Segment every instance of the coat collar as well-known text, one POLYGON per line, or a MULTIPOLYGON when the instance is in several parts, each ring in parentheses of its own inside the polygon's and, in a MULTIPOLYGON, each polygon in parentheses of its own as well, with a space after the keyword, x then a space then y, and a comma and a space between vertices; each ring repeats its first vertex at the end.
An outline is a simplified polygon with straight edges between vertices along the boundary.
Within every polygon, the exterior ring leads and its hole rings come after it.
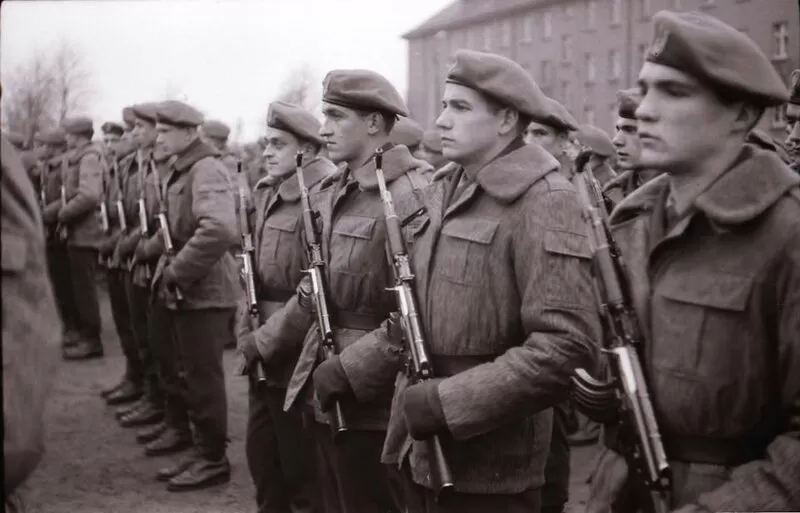
POLYGON ((206 157, 216 157, 220 154, 214 149, 205 143, 200 138, 196 138, 182 153, 178 154, 177 158, 174 162, 173 167, 175 171, 180 172, 190 169, 192 165, 206 157))
MULTIPOLYGON (((414 158, 406 146, 402 145, 396 145, 384 150, 383 156, 383 170, 385 181, 388 184, 410 171, 415 170, 420 173, 430 170, 431 166, 425 161, 414 158)), ((377 179, 375 172, 375 162, 373 157, 363 166, 351 172, 352 177, 358 182, 359 186, 362 190, 374 190, 378 188, 377 179)))
MULTIPOLYGON (((303 167, 303 177, 307 188, 310 189, 319 182, 336 171, 336 166, 326 158, 316 157, 303 167)), ((278 187, 278 193, 283 200, 289 202, 296 202, 300 197, 300 192, 297 175, 295 174, 284 180, 278 187)))
POLYGON ((537 144, 523 146, 492 161, 477 173, 477 182, 486 193, 501 203, 512 203, 525 193, 532 185, 546 175, 559 169, 558 161, 537 144))
MULTIPOLYGON (((800 176, 794 175, 775 153, 746 144, 738 161, 695 200, 694 207, 705 215, 713 222, 723 225, 735 225, 745 223, 754 219, 763 213, 778 201, 781 196, 800 183, 800 176)), ((611 222, 616 223, 630 218, 643 211, 652 211, 656 203, 662 196, 664 189, 670 187, 668 175, 662 174, 643 185, 622 201, 612 215, 611 222)))

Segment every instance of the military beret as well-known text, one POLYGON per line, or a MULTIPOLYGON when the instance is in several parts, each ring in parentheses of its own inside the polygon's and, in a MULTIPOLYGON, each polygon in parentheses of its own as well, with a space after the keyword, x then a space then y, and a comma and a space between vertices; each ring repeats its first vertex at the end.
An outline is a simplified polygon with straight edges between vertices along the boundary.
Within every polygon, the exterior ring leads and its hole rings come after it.
POLYGON ((180 127, 196 127, 202 124, 204 120, 201 112, 195 108, 185 103, 175 100, 168 100, 159 104, 157 111, 157 122, 180 127))
POLYGON ((132 106, 134 117, 154 124, 156 122, 157 112, 158 114, 159 103, 155 102, 145 102, 132 106))
POLYGON ((766 107, 782 104, 789 100, 787 89, 770 61, 749 37, 721 21, 704 13, 660 11, 653 16, 654 36, 646 55, 647 61, 677 69, 711 85, 742 97, 754 105, 766 107))
POLYGON ((604 157, 611 157, 615 152, 610 138, 606 132, 592 125, 585 124, 578 127, 578 138, 581 143, 590 148, 594 154, 604 157))
POLYGON ((55 129, 47 130, 39 133, 35 136, 35 140, 40 143, 44 144, 57 145, 62 145, 66 144, 64 132, 60 127, 55 129))
POLYGON ((23 134, 16 132, 9 132, 5 134, 7 139, 13 146, 18 147, 23 146, 25 142, 25 138, 23 134))
POLYGON ((273 128, 290 132, 299 138, 304 140, 313 142, 319 145, 325 144, 319 133, 321 126, 320 122, 308 111, 298 106, 281 101, 274 101, 269 105, 267 117, 267 126, 273 128))
POLYGON ((627 119, 636 119, 635 112, 642 100, 642 96, 638 88, 630 88, 632 89, 620 90, 616 93, 618 102, 617 107, 618 116, 627 119))
POLYGON ((206 120, 202 125, 202 130, 205 135, 212 138, 224 141, 228 139, 230 132, 230 128, 225 124, 216 120, 206 120))
POLYGON ((791 75, 790 84, 790 97, 789 102, 791 103, 800 105, 800 69, 794 69, 791 75))
POLYGON ((441 135, 438 130, 428 130, 423 133, 422 141, 422 145, 430 151, 441 153, 442 151, 442 144, 441 135))
POLYGON ((122 118, 125 124, 132 127, 135 123, 136 117, 132 106, 128 106, 123 108, 122 113, 122 118))
POLYGON ((399 119, 395 125, 390 135, 390 139, 392 143, 406 146, 410 148, 417 146, 421 143, 424 131, 423 132, 422 126, 410 118, 405 117, 399 119))
POLYGON ((462 49, 455 52, 455 61, 448 73, 445 81, 462 85, 478 91, 492 98, 504 106, 508 106, 538 121, 547 119, 549 115, 546 97, 531 76, 517 63, 505 57, 495 54, 462 49))
POLYGON ((65 132, 76 135, 93 133, 93 123, 90 118, 81 116, 82 117, 73 117, 67 118, 62 121, 61 126, 65 132))
POLYGON ((108 121, 101 125, 101 131, 105 134, 111 133, 121 135, 124 133, 124 128, 118 123, 112 121, 108 121))
POLYGON ((408 115, 405 103, 396 89, 385 77, 373 71, 355 69, 357 70, 334 70, 328 73, 323 82, 323 101, 329 103, 359 110, 374 111, 380 111, 402 116, 408 115))
POLYGON ((542 124, 553 127, 560 131, 569 132, 577 130, 578 124, 574 117, 569 112, 563 104, 551 98, 546 97, 546 101, 548 109, 548 117, 543 120, 537 120, 542 122, 542 124))

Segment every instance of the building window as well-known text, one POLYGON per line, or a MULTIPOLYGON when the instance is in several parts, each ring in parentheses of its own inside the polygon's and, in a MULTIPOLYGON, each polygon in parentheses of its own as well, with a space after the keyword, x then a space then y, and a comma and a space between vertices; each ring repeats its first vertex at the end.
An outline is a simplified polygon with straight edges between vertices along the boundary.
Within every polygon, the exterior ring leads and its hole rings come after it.
POLYGON ((646 44, 638 44, 638 56, 637 69, 634 70, 637 77, 639 72, 646 61, 646 58, 649 46, 646 44))
POLYGON ((609 72, 609 80, 613 81, 619 79, 621 74, 621 62, 620 53, 618 49, 613 49, 609 51, 609 62, 608 66, 609 72))
POLYGON ((783 105, 773 108, 771 124, 773 128, 784 128, 787 124, 785 109, 783 105))
POLYGON ((543 37, 546 39, 550 39, 552 36, 552 13, 549 11, 545 11, 543 19, 543 37))
POLYGON ((562 61, 567 62, 571 61, 572 57, 572 37, 569 35, 562 35, 562 61))
POLYGON ((622 16, 622 0, 612 0, 611 9, 611 24, 616 25, 621 24, 622 16))
POLYGON ((533 40, 533 35, 535 32, 535 27, 536 21, 534 13, 530 13, 525 16, 523 20, 522 35, 522 40, 525 42, 529 42, 533 40))
POLYGON ((493 24, 486 24, 483 29, 483 48, 486 50, 490 50, 492 46, 492 32, 493 24))
POLYGON ((584 109, 584 117, 586 124, 591 125, 595 125, 595 109, 591 106, 586 106, 584 109))
POLYGON ((651 16, 652 10, 651 12, 652 6, 651 0, 639 0, 640 11, 642 19, 647 19, 651 16))
POLYGON ((571 88, 570 86, 571 82, 565 80, 561 82, 561 96, 562 102, 567 109, 570 110, 570 102, 571 88))
POLYGON ((585 53, 585 67, 587 71, 587 83, 594 83, 596 79, 596 75, 595 62, 592 53, 585 53))
POLYGON ((541 63, 540 78, 543 84, 550 85, 553 79, 552 65, 551 61, 547 60, 543 60, 541 63))
POLYGON ((566 19, 570 19, 574 17, 574 6, 571 4, 569 4, 564 6, 564 15, 566 19))
POLYGON ((596 27, 597 7, 597 0, 588 0, 587 9, 587 28, 592 29, 596 27))
POLYGON ((773 58, 778 59, 786 59, 788 56, 787 50, 789 43, 789 39, 788 26, 787 22, 781 22, 773 25, 773 58))
POLYGON ((511 20, 508 19, 501 22, 501 39, 503 47, 507 47, 511 46, 512 32, 511 20))
POLYGON ((715 0, 702 0, 701 7, 710 7, 715 5, 715 0))
POLYGON ((672 0, 672 9, 678 11, 682 9, 682 0, 672 0))

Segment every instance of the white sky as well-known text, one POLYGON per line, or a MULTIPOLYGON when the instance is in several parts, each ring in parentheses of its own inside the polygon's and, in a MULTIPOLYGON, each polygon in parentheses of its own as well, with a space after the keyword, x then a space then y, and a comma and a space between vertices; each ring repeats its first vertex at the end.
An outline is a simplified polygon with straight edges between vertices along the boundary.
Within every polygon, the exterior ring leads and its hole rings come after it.
POLYGON ((3 1, 0 13, 0 74, 6 73, 38 51, 51 52, 62 38, 83 54, 92 77, 93 94, 84 113, 92 117, 97 125, 105 120, 120 120, 122 107, 138 102, 165 99, 168 90, 202 110, 208 117, 220 119, 234 128, 238 117, 243 121, 243 142, 262 135, 266 109, 293 71, 305 65, 313 72, 318 89, 326 72, 336 68, 369 68, 385 75, 405 97, 407 86, 407 44, 400 36, 449 4, 453 0, 261 0, 57 1, 11 1, 3 1))

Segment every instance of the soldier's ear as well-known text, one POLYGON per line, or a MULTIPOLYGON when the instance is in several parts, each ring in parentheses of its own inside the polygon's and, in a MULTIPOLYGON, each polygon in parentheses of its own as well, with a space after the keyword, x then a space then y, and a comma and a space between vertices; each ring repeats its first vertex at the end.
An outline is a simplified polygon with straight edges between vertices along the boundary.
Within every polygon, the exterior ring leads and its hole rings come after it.
POLYGON ((734 125, 734 132, 747 134, 756 127, 763 116, 765 110, 764 108, 746 104, 741 104, 739 107, 737 116, 734 125))
POLYGON ((503 107, 497 113, 501 121, 498 131, 498 135, 505 135, 517 129, 519 118, 519 113, 514 109, 503 107))

